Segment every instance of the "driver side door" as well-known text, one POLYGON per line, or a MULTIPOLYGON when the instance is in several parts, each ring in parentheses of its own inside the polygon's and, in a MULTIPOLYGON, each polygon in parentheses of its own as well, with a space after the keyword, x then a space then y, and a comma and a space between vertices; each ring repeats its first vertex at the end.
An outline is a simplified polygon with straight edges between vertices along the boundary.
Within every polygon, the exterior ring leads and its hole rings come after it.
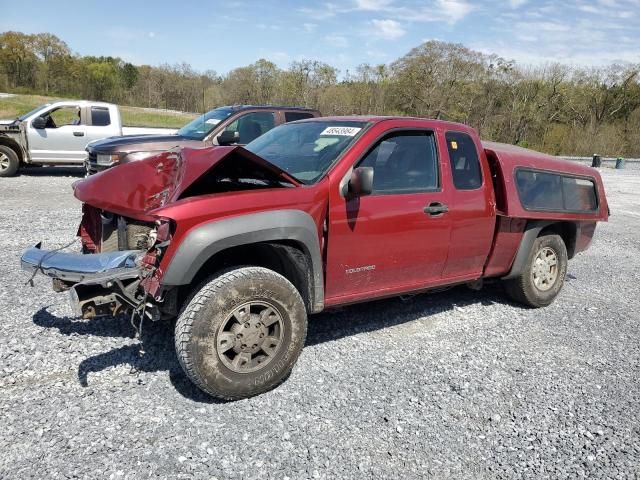
POLYGON ((86 125, 80 115, 81 110, 72 104, 55 108, 39 115, 46 119, 46 127, 42 129, 33 128, 33 119, 29 121, 27 131, 30 152, 32 161, 39 163, 83 163, 86 156, 85 148, 88 141, 86 135, 86 125))
POLYGON ((330 198, 328 231, 326 287, 327 305, 333 305, 417 290, 439 283, 448 253, 451 224, 447 208, 449 192, 443 185, 435 132, 427 129, 394 130, 381 137, 353 167, 373 167, 373 191, 369 196, 350 197, 332 194, 330 198))

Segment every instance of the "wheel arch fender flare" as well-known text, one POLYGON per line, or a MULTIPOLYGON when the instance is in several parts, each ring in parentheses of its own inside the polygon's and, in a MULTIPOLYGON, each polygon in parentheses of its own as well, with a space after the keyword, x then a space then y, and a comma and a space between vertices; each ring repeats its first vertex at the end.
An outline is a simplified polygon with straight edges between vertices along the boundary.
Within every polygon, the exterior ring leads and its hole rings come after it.
POLYGON ((555 222, 554 221, 531 221, 527 224, 512 266, 508 274, 501 279, 507 280, 518 277, 523 272, 532 247, 536 239, 542 230, 555 222))
POLYGON ((317 227, 312 217, 302 210, 290 209, 282 209, 237 216, 205 223, 191 230, 180 244, 164 273, 161 280, 162 285, 167 286, 189 285, 206 262, 218 253, 230 248, 262 242, 293 241, 302 246, 310 261, 313 298, 311 311, 316 312, 324 308, 324 282, 323 263, 317 227))

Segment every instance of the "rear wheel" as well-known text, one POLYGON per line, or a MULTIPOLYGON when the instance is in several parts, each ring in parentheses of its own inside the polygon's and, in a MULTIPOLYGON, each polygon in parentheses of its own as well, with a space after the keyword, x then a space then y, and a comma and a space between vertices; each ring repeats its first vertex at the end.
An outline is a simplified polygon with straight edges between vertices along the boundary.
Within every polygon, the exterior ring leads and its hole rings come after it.
POLYGON ((230 271, 206 281, 189 302, 177 320, 175 334, 176 351, 181 365, 186 374, 200 389, 213 396, 228 400, 233 400, 257 395, 276 387, 288 377, 304 345, 307 328, 307 318, 304 303, 298 291, 287 279, 273 271, 259 267, 246 267, 230 271))
POLYGON ((505 281, 505 289, 512 299, 535 308, 546 306, 552 303, 559 293, 563 285, 568 263, 566 247, 560 235, 551 234, 538 237, 535 241, 530 253, 525 267, 518 277, 505 281))
POLYGON ((12 176, 16 174, 18 170, 20 165, 20 161, 17 153, 11 148, 4 145, 0 145, 0 177, 8 177, 12 176))

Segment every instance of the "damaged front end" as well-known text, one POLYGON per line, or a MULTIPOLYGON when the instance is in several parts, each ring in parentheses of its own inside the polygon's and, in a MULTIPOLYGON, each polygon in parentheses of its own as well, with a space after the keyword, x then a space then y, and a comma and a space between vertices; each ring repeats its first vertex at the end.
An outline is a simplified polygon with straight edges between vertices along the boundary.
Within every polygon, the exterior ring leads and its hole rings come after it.
POLYGON ((138 292, 144 269, 141 264, 142 251, 121 251, 98 254, 79 254, 66 252, 42 250, 39 244, 23 252, 21 267, 33 275, 40 273, 52 278, 54 290, 60 292, 68 290, 70 295, 70 302, 74 314, 86 319, 107 315, 115 316, 126 311, 139 309, 145 300, 138 292))
POLYGON ((129 250, 92 254, 85 254, 42 249, 40 244, 26 250, 21 257, 21 268, 31 273, 32 277, 39 273, 52 278, 54 292, 69 292, 71 307, 75 315, 87 319, 102 316, 114 316, 124 313, 134 313, 155 320, 161 316, 157 300, 161 300, 150 295, 150 290, 157 291, 156 269, 164 249, 169 240, 170 230, 168 222, 158 221, 151 233, 154 243, 148 250, 129 250))
POLYGON ((74 314, 86 319, 107 315, 112 316, 127 312, 155 320, 177 314, 177 288, 163 288, 161 262, 176 232, 177 224, 173 217, 168 218, 161 212, 181 201, 186 201, 184 208, 189 211, 188 201, 194 197, 269 188, 285 188, 299 185, 296 181, 285 172, 240 147, 217 147, 213 149, 169 151, 141 161, 124 164, 74 183, 74 195, 83 202, 83 219, 77 235, 81 238, 83 253, 42 250, 39 244, 25 251, 21 260, 22 268, 35 275, 41 273, 53 279, 53 287, 56 292, 69 291, 74 314))
POLYGON ((78 181, 73 185, 75 197, 83 203, 83 216, 78 232, 85 253, 95 253, 116 250, 147 249, 150 242, 150 234, 156 218, 153 212, 178 201, 205 195, 300 185, 298 181, 283 170, 239 146, 202 149, 175 149, 138 161, 124 164, 78 181))

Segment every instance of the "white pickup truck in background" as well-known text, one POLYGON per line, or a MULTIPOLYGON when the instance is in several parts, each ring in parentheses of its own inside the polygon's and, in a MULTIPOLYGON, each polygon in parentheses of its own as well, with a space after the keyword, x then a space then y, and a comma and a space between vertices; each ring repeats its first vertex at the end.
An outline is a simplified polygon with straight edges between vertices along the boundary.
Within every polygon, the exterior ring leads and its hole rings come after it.
POLYGON ((109 103, 72 100, 43 105, 13 120, 0 120, 0 177, 13 176, 22 165, 83 165, 87 155, 85 149, 88 143, 100 139, 125 135, 168 134, 176 133, 176 129, 132 127, 122 127, 120 111, 117 106, 109 103))

